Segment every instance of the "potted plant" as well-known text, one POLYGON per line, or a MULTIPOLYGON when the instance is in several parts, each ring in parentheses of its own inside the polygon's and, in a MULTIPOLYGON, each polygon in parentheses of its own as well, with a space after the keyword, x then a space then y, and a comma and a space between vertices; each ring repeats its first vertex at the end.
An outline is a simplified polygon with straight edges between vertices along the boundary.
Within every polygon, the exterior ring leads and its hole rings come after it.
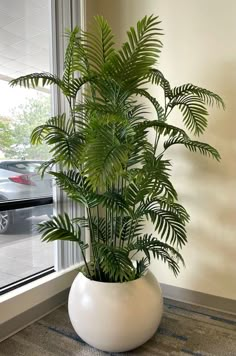
POLYGON ((42 174, 46 169, 53 176, 57 185, 74 201, 85 206, 86 216, 71 219, 67 214, 58 215, 38 226, 44 241, 64 240, 78 243, 84 260, 84 266, 72 285, 69 298, 69 313, 73 326, 83 340, 104 351, 126 351, 139 346, 150 338, 158 327, 162 313, 162 298, 159 284, 148 269, 152 257, 164 261, 176 276, 179 272, 179 264, 184 262, 179 250, 187 243, 186 224, 189 220, 189 214, 178 201, 178 195, 170 179, 171 161, 165 158, 165 153, 171 146, 182 145, 189 150, 220 159, 219 153, 208 144, 191 139, 186 131, 168 123, 169 114, 178 109, 181 111, 184 125, 189 132, 197 136, 203 133, 207 126, 207 105, 225 106, 222 99, 211 91, 189 84, 172 88, 169 82, 156 66, 162 46, 160 39, 161 34, 159 18, 152 16, 146 16, 127 32, 127 41, 118 50, 114 46, 112 30, 105 19, 100 16, 95 17, 94 28, 88 33, 76 28, 68 34, 68 44, 65 57, 63 78, 47 73, 34 73, 12 80, 11 85, 33 86, 56 85, 67 99, 70 109, 69 117, 63 113, 34 129, 31 143, 38 144, 44 142, 51 147, 52 159, 42 166, 42 174), (163 102, 159 101, 146 89, 151 83, 163 89, 163 102), (150 102, 156 111, 151 120, 146 118, 147 108, 140 98, 150 102), (145 220, 152 221, 154 234, 145 233, 145 220), (91 241, 86 244, 81 235, 82 229, 88 229, 91 241), (148 140, 149 131, 154 131, 154 141, 148 140), (89 247, 91 255, 88 261, 85 252, 89 247), (78 97, 78 93, 82 93, 82 101, 78 97))

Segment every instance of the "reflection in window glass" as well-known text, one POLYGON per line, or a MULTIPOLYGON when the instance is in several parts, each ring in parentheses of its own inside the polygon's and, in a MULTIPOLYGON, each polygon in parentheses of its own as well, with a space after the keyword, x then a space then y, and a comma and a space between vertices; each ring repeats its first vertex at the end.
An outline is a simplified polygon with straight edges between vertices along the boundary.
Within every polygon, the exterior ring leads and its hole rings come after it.
MULTIPOLYGON (((32 146, 30 142, 30 136, 33 129, 47 120, 50 116, 51 109, 50 102, 50 88, 28 89, 20 87, 11 88, 8 82, 12 79, 29 73, 49 71, 50 58, 49 53, 50 26, 49 13, 50 0, 39 1, 27 0, 27 6, 22 6, 22 2, 17 0, 0 2, 0 16, 5 19, 0 25, 0 94, 1 98, 0 113, 0 202, 38 198, 52 196, 52 183, 51 178, 47 173, 42 180, 38 170, 40 165, 50 158, 49 149, 44 145, 32 146)), ((0 207, 0 253, 0 288, 17 280, 29 276, 47 268, 53 266, 53 246, 49 244, 42 244, 36 228, 38 223, 52 215, 52 206, 46 205, 44 206, 21 209, 5 210, 0 207)))

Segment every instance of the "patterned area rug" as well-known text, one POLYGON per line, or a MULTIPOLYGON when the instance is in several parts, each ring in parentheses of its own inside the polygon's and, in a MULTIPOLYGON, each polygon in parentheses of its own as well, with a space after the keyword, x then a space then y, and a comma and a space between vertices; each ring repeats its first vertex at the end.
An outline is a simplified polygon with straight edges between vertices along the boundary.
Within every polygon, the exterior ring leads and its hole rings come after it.
POLYGON ((64 356, 75 355, 88 356, 93 355, 97 356, 114 355, 124 356, 125 355, 143 355, 147 356, 156 355, 166 355, 223 356, 236 356, 236 315, 230 315, 200 307, 193 306, 186 304, 165 299, 165 311, 161 324, 154 337, 143 346, 133 351, 127 353, 113 354, 105 353, 92 348, 86 344, 75 334, 69 321, 66 306, 61 307, 0 344, 0 356, 64 356))

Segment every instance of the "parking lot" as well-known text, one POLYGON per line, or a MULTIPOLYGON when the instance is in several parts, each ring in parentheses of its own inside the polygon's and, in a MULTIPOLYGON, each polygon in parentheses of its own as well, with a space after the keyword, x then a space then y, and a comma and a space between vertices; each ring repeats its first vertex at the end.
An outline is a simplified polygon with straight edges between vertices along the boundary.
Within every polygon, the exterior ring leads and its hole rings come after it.
POLYGON ((32 217, 28 219, 20 221, 19 223, 14 226, 14 231, 10 234, 0 234, 0 287, 1 287, 38 272, 46 268, 53 266, 53 243, 41 243, 39 234, 37 232, 37 223, 46 218, 42 216, 40 217, 32 217))

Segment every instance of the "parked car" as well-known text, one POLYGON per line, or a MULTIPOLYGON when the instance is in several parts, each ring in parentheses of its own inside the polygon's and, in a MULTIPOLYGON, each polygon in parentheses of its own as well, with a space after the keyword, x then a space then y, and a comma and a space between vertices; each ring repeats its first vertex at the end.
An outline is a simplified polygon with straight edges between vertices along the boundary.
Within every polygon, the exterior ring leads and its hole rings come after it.
MULTIPOLYGON (((28 161, 24 160, 5 160, 0 162, 0 202, 8 200, 19 200, 37 198, 48 197, 52 196, 52 180, 50 175, 45 174, 43 180, 38 171, 38 170, 43 161, 32 160, 28 161)), ((19 220, 26 219, 31 216, 50 215, 52 214, 52 205, 46 206, 38 206, 34 208, 27 208, 5 211, 0 211, 0 234, 6 233, 13 229, 14 226, 19 220)))

